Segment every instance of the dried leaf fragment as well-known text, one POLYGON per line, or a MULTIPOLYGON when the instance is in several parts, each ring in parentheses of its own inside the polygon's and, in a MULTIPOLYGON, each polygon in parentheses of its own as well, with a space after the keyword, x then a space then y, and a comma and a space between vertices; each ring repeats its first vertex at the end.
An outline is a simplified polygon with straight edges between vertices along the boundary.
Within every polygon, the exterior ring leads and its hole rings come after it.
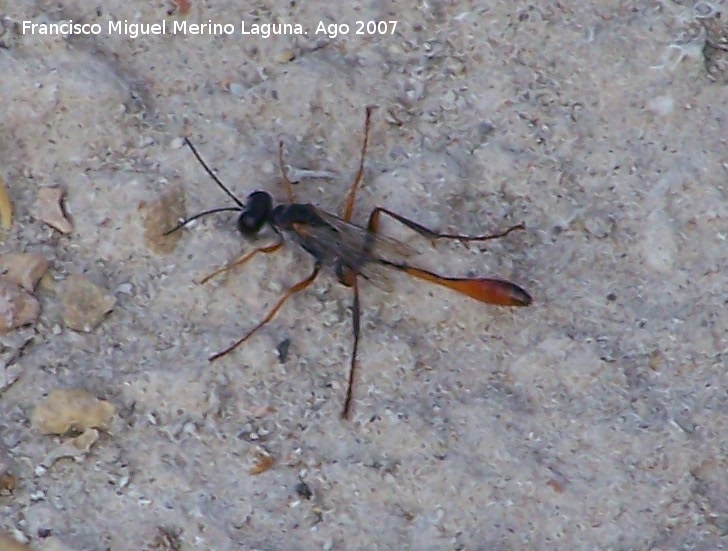
POLYGON ((72 429, 84 431, 89 428, 107 429, 115 412, 115 407, 108 402, 98 399, 84 389, 56 389, 50 393, 46 399, 35 407, 31 416, 32 425, 43 434, 63 434, 72 429))
POLYGON ((4 177, 0 173, 0 220, 4 229, 9 230, 12 225, 12 206, 6 186, 4 177))
POLYGON ((188 15, 191 9, 191 2, 188 0, 173 0, 174 3, 177 9, 177 15, 184 16, 188 15))
POLYGON ((40 306, 36 298, 34 297, 18 285, 9 281, 0 280, 0 333, 6 333, 11 330, 33 323, 37 319, 40 312, 40 306))
POLYGON ((19 542, 13 538, 8 534, 4 532, 0 532, 0 548, 4 551, 31 551, 31 548, 19 542))
POLYGON ((38 197, 35 209, 35 214, 37 218, 64 234, 70 234, 73 230, 73 226, 67 218, 65 214, 61 203, 64 193, 63 189, 57 188, 41 188, 38 193, 38 197))
POLYGON ((172 252, 181 236, 182 231, 167 235, 163 235, 177 226, 180 219, 184 218, 185 212, 184 196, 181 186, 176 185, 151 202, 143 201, 139 203, 138 208, 142 214, 145 240, 152 251, 158 254, 168 254, 172 252))
POLYGON ((38 542, 38 546, 34 551, 79 551, 79 548, 72 547, 68 545, 62 540, 60 538, 53 536, 44 538, 41 542, 38 542))
POLYGON ((0 256, 0 275, 3 279, 19 285, 29 292, 33 292, 38 282, 48 269, 48 261, 41 255, 37 253, 11 253, 0 256))
POLYGON ((272 456, 266 451, 257 446, 253 452, 253 463, 249 471, 251 475, 258 475, 270 469, 275 462, 272 456))
POLYGON ((11 473, 0 474, 0 495, 7 495, 11 493, 16 486, 16 480, 15 476, 11 473))
MULTIPOLYGON (((0 448, 0 496, 10 494, 16 486, 17 482, 15 474, 16 469, 16 465, 2 448, 0 448)), ((1 545, 0 544, 0 549, 3 549, 1 545)))
POLYGON ((80 274, 71 274, 60 287, 61 301, 63 309, 63 320, 66 327, 77 331, 90 332, 102 322, 104 317, 116 306, 116 297, 107 294, 98 286, 85 276, 80 274))

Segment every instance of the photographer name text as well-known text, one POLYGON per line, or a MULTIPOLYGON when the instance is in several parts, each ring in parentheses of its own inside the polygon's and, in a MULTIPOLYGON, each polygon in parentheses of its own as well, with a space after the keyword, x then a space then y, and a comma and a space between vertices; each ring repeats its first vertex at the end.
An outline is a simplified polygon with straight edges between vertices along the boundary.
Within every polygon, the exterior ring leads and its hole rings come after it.
MULTIPOLYGON (((198 36, 243 35, 259 36, 263 38, 274 36, 297 35, 306 35, 310 33, 300 24, 286 23, 249 23, 241 20, 239 24, 227 23, 216 23, 209 20, 205 23, 190 23, 186 21, 174 20, 170 21, 164 20, 157 23, 144 23, 124 21, 109 21, 105 24, 97 23, 79 23, 71 20, 49 23, 22 22, 22 34, 41 35, 101 35, 105 29, 108 35, 124 35, 134 39, 140 36, 178 34, 198 36)), ((351 25, 344 23, 326 23, 320 20, 312 31, 312 35, 324 35, 330 38, 352 34, 359 35, 393 35, 397 26, 397 21, 356 21, 351 25)))

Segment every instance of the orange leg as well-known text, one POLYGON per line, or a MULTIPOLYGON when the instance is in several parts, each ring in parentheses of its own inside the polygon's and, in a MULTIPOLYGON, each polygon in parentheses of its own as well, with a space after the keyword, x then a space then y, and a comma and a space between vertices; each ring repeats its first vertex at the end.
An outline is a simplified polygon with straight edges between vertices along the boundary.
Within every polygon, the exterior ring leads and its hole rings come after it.
POLYGON ((206 276, 197 283, 201 285, 204 284, 212 278, 219 274, 229 270, 236 266, 241 265, 245 263, 258 253, 270 254, 276 251, 282 247, 284 243, 282 239, 274 244, 268 246, 257 248, 244 255, 240 258, 233 262, 228 264, 206 276))
POLYGON ((360 334, 360 324, 361 312, 358 283, 357 278, 357 273, 350 269, 342 266, 339 280, 344 285, 352 288, 354 295, 352 309, 353 348, 351 355, 347 391, 343 409, 341 416, 345 419, 349 419, 351 404, 353 397, 353 390, 356 371, 358 363, 357 359, 360 334))
POLYGON ((364 138, 361 150, 360 165, 354 181, 347 194, 345 200, 345 204, 342 216, 343 221, 350 222, 352 217, 356 193, 358 187, 362 179, 364 171, 364 162, 368 146, 369 138, 371 114, 374 108, 370 106, 366 108, 365 126, 364 133, 364 138))
POLYGON ((229 353, 243 343, 257 331, 271 320, 290 297, 308 287, 316 278, 320 272, 321 266, 317 263, 312 272, 308 277, 300 281, 288 289, 283 296, 267 314, 260 323, 259 323, 240 339, 224 350, 209 357, 209 361, 213 361, 229 353))
POLYGON ((351 404, 353 396, 353 390, 357 364, 357 360, 360 331, 360 305, 358 285, 356 283, 353 285, 354 297, 352 310, 353 314, 353 332, 354 342, 351 356, 347 392, 342 413, 342 418, 349 419, 351 404))

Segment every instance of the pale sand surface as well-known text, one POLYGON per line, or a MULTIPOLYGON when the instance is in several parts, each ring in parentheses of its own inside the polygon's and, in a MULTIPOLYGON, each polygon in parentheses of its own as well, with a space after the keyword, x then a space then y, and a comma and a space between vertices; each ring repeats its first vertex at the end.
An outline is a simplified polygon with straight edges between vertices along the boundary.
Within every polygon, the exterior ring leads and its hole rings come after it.
MULTIPOLYGON (((13 494, 0 496, 0 530, 29 539, 31 548, 84 550, 201 549, 321 550, 722 549, 728 528, 726 271, 728 267, 728 80, 718 60, 713 81, 707 77, 705 44, 717 40, 728 14, 711 20, 707 2, 414 2, 377 0, 351 3, 194 1, 186 21, 233 23, 235 36, 109 36, 108 21, 162 22, 172 4, 161 2, 20 2, 3 6, 5 32, 0 38, 0 166, 16 211, 13 229, 3 233, 0 252, 37 251, 49 259, 52 280, 81 272, 119 300, 112 313, 90 334, 63 328, 59 295, 40 288, 41 318, 21 334, 35 337, 9 367, 20 377, 0 395, 0 458, 12 465, 17 481, 13 494), (174 251, 157 255, 144 238, 141 202, 153 202, 176 184, 184 191, 187 214, 230 204, 180 141, 187 134, 238 196, 263 188, 283 200, 276 152, 281 138, 292 168, 333 172, 333 178, 306 179, 296 188, 297 198, 336 212, 356 170, 366 105, 375 105, 366 171, 354 218, 361 223, 378 203, 433 227, 481 234, 523 221, 528 229, 486 246, 437 245, 413 239, 426 266, 455 275, 484 274, 516 280, 536 298, 530 309, 495 308, 404 277, 394 277, 395 295, 363 283, 361 362, 352 423, 339 419, 351 346, 351 294, 328 275, 288 304, 276 319, 236 352, 210 365, 206 359, 252 328, 285 287, 308 274, 309 258, 293 247, 201 286, 194 281, 252 247, 236 233, 233 214, 215 215, 183 231, 174 251), (31 409, 56 388, 83 388, 117 406, 117 416, 84 458, 37 467, 65 437, 42 436, 30 426, 31 409), (39 187, 62 186, 75 231, 64 237, 32 216, 39 187), (12 22, 70 20, 102 24, 100 36, 16 36, 12 22), (306 36, 241 36, 240 21, 300 23, 306 36), (358 20, 398 21, 394 35, 355 35, 358 20), (313 33, 319 21, 351 25, 349 34, 331 39, 313 33), (249 469, 262 449, 275 460, 271 468, 256 476, 249 469), (286 338, 291 341, 287 362, 279 363, 275 347, 286 338), (309 500, 296 491, 300 480, 313 492, 309 500)), ((10 357, 22 340, 17 332, 3 337, 3 357, 10 357)))

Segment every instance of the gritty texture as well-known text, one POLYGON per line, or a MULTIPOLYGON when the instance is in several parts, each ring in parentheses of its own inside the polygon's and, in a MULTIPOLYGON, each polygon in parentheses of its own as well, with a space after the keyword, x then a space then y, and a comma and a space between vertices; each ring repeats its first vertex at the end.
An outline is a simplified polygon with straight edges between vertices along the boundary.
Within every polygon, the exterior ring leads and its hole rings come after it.
POLYGON ((410 2, 383 0, 336 3, 318 1, 106 2, 22 0, 4 4, 0 29, 0 167, 13 207, 13 227, 0 233, 0 254, 34 252, 49 260, 48 281, 35 290, 42 312, 36 324, 1 336, 0 453, 11 464, 14 487, 0 496, 0 531, 37 549, 91 550, 202 549, 318 550, 717 549, 725 547, 728 524, 727 414, 728 124, 724 3, 684 0, 410 2), (217 188, 182 141, 187 135, 239 198, 259 188, 285 200, 278 165, 278 140, 294 173, 308 175, 295 186, 296 198, 338 213, 357 166, 367 105, 375 105, 365 175, 353 218, 363 224, 374 205, 384 205, 430 227, 480 234, 524 222, 527 229, 488 244, 428 243, 389 223, 383 229, 418 246, 424 266, 451 275, 480 274, 514 280, 534 295, 534 305, 519 310, 490 306, 396 275, 393 294, 362 283, 362 340, 352 422, 340 420, 351 344, 351 293, 327 273, 237 351, 212 363, 206 361, 256 324, 287 287, 310 273, 310 257, 294 247, 259 257, 200 286, 196 281, 255 246, 236 233, 234 212, 209 216, 181 231, 168 251, 155 246, 147 224, 149 208, 170 192, 189 214, 235 204, 217 188), (42 468, 45 458, 74 435, 44 436, 30 427, 30 413, 54 389, 82 389, 115 407, 118 415, 81 452, 42 468), (300 23, 310 34, 302 36, 142 36, 106 32, 108 21, 300 23), (81 273, 116 299, 116 307, 88 334, 63 327, 63 280, 81 273), (61 188, 72 231, 64 236, 35 217, 34 206, 44 188, 61 188), (20 23, 71 20, 103 25, 101 35, 23 36, 20 23), (357 21, 398 21, 394 34, 356 35, 357 21), (312 34, 318 23, 351 25, 349 34, 334 38, 312 34), (283 363, 276 348, 290 341, 283 363))

